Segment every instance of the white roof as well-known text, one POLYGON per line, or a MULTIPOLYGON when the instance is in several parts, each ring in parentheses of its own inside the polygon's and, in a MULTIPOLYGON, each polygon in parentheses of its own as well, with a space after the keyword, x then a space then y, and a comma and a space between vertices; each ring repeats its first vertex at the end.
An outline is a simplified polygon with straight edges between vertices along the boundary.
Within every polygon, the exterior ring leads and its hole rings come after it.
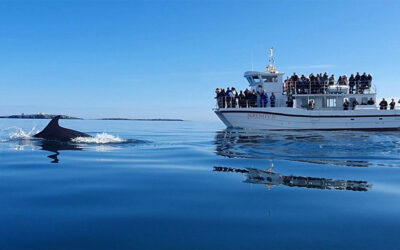
POLYGON ((244 73, 244 77, 253 76, 271 76, 284 75, 284 73, 283 72, 279 72, 273 73, 267 72, 251 71, 247 71, 244 73))

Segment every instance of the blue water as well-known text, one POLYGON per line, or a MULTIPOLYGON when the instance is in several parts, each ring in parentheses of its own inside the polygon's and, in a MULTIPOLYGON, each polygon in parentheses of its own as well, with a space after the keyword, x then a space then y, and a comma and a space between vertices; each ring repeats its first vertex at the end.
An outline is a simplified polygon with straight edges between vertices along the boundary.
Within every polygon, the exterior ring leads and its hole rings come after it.
POLYGON ((61 125, 98 136, 99 141, 92 142, 58 143, 29 139, 26 135, 44 127, 49 120, 13 120, 1 119, 0 127, 0 248, 59 249, 95 248, 106 249, 152 249, 156 248, 183 249, 258 249, 295 248, 400 249, 400 133, 352 132, 248 132, 237 130, 226 130, 221 123, 106 121, 84 120, 61 120, 61 125))

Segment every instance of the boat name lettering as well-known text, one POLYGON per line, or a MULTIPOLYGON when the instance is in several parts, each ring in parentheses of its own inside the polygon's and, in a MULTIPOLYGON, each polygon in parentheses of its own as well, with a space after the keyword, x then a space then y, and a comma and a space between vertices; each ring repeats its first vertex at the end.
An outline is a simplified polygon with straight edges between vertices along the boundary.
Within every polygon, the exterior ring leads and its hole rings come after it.
POLYGON ((248 113, 248 119, 275 119, 275 115, 271 114, 255 113, 248 113))

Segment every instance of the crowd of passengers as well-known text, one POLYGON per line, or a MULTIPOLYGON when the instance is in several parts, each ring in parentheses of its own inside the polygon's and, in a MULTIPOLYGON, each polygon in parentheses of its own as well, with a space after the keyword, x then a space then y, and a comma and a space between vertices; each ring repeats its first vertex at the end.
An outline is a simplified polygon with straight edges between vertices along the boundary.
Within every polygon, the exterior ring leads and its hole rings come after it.
MULTIPOLYGON (((217 88, 215 92, 216 92, 216 97, 218 104, 218 108, 234 108, 238 107, 242 108, 253 107, 275 107, 276 101, 276 96, 272 91, 269 97, 268 93, 262 87, 262 85, 258 85, 257 89, 251 91, 248 88, 244 91, 237 92, 237 91, 234 87, 225 89, 221 88, 217 88)), ((293 107, 293 101, 292 97, 289 97, 287 103, 287 107, 293 107)))
POLYGON ((325 74, 320 73, 315 76, 312 72, 308 77, 303 74, 299 77, 295 72, 291 77, 289 77, 285 80, 284 87, 287 93, 292 94, 321 94, 325 93, 329 86, 337 85, 338 87, 343 86, 349 86, 349 94, 354 94, 358 93, 363 94, 365 90, 371 88, 372 76, 371 74, 366 75, 365 71, 361 76, 358 71, 355 76, 353 73, 349 78, 345 75, 339 76, 336 82, 335 75, 329 76, 327 72, 323 73, 325 74))

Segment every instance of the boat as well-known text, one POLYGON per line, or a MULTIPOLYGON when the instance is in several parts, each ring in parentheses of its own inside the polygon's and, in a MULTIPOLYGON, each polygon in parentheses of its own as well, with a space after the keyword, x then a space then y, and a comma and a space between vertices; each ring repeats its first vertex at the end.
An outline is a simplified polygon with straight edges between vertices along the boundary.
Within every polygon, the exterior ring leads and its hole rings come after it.
POLYGON ((284 73, 276 70, 274 63, 273 49, 271 49, 269 63, 264 72, 256 71, 248 71, 243 74, 249 84, 249 91, 258 91, 265 90, 269 97, 274 92, 275 100, 273 107, 270 102, 264 106, 257 101, 257 105, 253 105, 247 101, 243 104, 235 98, 231 98, 217 97, 217 104, 213 111, 225 125, 230 128, 273 130, 376 130, 392 131, 400 129, 400 110, 377 106, 376 89, 371 80, 367 82, 356 81, 353 89, 347 84, 326 81, 317 83, 313 81, 303 82, 299 80, 292 81, 289 77, 284 81, 284 73))

